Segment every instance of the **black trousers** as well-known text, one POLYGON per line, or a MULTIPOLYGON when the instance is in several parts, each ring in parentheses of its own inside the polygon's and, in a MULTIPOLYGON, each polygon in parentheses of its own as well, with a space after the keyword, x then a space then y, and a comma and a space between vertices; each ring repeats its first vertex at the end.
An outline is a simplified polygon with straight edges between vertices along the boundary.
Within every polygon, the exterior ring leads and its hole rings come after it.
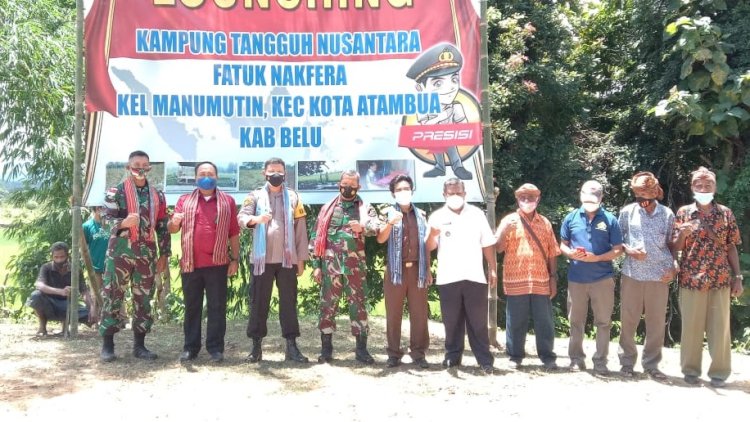
POLYGON ((276 281, 279 297, 279 316, 282 334, 284 338, 296 338, 300 336, 297 312, 297 265, 293 265, 292 268, 284 268, 281 263, 265 264, 265 271, 259 275, 253 275, 249 293, 250 313, 247 331, 247 336, 251 338, 262 338, 268 335, 267 322, 269 312, 274 280, 276 281))
POLYGON ((184 345, 184 350, 196 353, 201 349, 201 328, 204 293, 206 298, 207 306, 206 348, 209 353, 218 352, 224 352, 224 340, 226 329, 227 283, 227 265, 197 268, 192 273, 182 273, 182 283, 185 305, 184 334, 185 338, 184 345))
POLYGON ((460 281, 438 286, 442 317, 445 329, 445 359, 455 362, 460 362, 464 349, 464 337, 467 332, 471 349, 479 365, 492 365, 495 360, 489 349, 488 316, 488 288, 486 284, 469 281, 460 281))

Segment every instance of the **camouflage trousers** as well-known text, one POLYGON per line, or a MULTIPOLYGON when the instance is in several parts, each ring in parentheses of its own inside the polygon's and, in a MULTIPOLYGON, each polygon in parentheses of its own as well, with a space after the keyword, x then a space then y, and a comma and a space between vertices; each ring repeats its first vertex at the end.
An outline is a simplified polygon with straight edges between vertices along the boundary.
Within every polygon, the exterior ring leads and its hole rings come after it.
POLYGON ((127 286, 130 285, 133 304, 133 313, 132 328, 134 332, 143 333, 148 333, 153 323, 151 312, 151 301, 153 297, 156 265, 156 248, 154 244, 140 244, 129 247, 127 239, 119 239, 116 247, 108 250, 105 262, 105 268, 102 293, 103 299, 102 316, 99 331, 102 336, 114 334, 125 327, 125 316, 121 314, 122 304, 127 286))
POLYGON ((355 269, 354 274, 348 275, 329 275, 324 269, 320 295, 320 306, 319 329, 324 334, 332 334, 336 329, 335 315, 337 305, 342 292, 347 296, 349 315, 352 334, 356 336, 361 334, 365 336, 368 334, 367 312, 365 306, 365 295, 364 288, 365 276, 364 272, 355 269), (335 286, 333 280, 339 280, 339 286, 335 286))

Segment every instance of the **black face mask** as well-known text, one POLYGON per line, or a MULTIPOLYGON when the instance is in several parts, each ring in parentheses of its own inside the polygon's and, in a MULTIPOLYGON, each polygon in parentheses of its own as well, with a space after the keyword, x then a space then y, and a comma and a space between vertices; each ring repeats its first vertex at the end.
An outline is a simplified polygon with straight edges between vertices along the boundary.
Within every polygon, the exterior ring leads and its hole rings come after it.
POLYGON ((641 207, 645 208, 651 205, 655 200, 656 199, 650 198, 652 199, 648 199, 641 197, 636 197, 636 202, 638 202, 641 207))
POLYGON ((273 173, 271 174, 266 176, 266 179, 272 186, 277 187, 281 185, 284 181, 285 179, 285 175, 280 173, 273 173))
POLYGON ((343 198, 346 199, 352 199, 357 195, 358 189, 350 186, 340 186, 340 192, 343 198))

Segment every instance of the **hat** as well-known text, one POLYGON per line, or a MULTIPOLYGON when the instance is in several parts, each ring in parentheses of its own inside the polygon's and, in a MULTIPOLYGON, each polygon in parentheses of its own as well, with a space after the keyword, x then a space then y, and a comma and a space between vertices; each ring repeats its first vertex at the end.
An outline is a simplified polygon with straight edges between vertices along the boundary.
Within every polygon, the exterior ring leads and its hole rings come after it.
POLYGON ((539 189, 534 185, 530 183, 526 183, 522 185, 515 191, 515 196, 516 198, 523 194, 539 196, 541 193, 539 189))
POLYGON ((705 167, 701 166, 696 170, 691 173, 691 184, 698 180, 709 180, 716 184, 716 175, 705 167))
POLYGON ((581 188, 580 196, 581 202, 593 202, 600 203, 603 195, 603 187, 598 181, 590 180, 585 182, 581 188))
POLYGON ((462 68, 463 60, 461 52, 453 45, 448 43, 440 43, 423 52, 412 65, 407 72, 406 76, 420 83, 427 77, 434 77, 448 75, 458 72, 462 68))
POLYGON ((632 177, 630 184, 630 186, 636 196, 647 198, 654 198, 660 200, 663 198, 663 191, 657 178, 650 172, 639 172, 632 177))

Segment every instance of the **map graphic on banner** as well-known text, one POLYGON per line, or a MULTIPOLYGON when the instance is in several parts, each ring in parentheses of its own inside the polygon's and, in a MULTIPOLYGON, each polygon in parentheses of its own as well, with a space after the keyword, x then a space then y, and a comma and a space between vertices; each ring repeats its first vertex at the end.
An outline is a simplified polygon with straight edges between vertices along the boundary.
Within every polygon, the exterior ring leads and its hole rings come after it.
POLYGON ((220 188, 242 200, 247 193, 263 185, 262 163, 270 157, 281 157, 287 164, 287 185, 301 192, 305 204, 323 203, 334 197, 341 172, 352 168, 361 174, 361 195, 369 202, 392 202, 387 183, 398 174, 409 174, 415 181, 414 202, 442 202, 442 186, 447 177, 464 179, 468 201, 483 201, 479 69, 479 0, 90 0, 86 2, 86 56, 87 158, 86 204, 100 203, 106 189, 122 180, 128 154, 136 149, 147 152, 154 166, 148 180, 165 191, 169 204, 194 188, 194 163, 208 160, 218 164, 220 188))

